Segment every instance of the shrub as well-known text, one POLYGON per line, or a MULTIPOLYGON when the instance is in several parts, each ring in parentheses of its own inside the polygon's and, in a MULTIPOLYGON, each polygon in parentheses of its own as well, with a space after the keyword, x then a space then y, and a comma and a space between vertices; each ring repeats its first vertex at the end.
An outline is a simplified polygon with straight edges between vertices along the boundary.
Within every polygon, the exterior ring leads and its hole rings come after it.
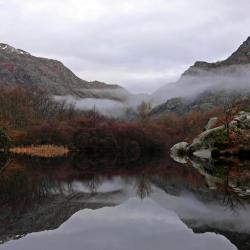
POLYGON ((74 133, 73 140, 74 145, 79 151, 91 154, 111 154, 115 152, 116 152, 116 142, 114 137, 112 133, 109 129, 95 128, 80 128, 74 133))
POLYGON ((114 154, 118 154, 122 157, 127 157, 136 159, 141 155, 149 154, 158 152, 163 150, 165 144, 162 138, 160 138, 154 133, 150 130, 145 129, 138 125, 134 124, 113 122, 105 125, 93 128, 89 127, 81 127, 76 130, 74 134, 73 139, 74 147, 81 152, 102 155, 114 154))
POLYGON ((33 126, 31 127, 19 134, 18 138, 16 138, 15 144, 19 146, 20 145, 25 145, 23 146, 30 145, 50 144, 57 145, 66 145, 71 148, 72 144, 72 139, 74 131, 73 128, 66 123, 64 122, 44 122, 39 125, 33 126))
POLYGON ((10 140, 8 136, 1 130, 0 131, 0 149, 3 149, 4 151, 8 151, 8 150, 10 146, 10 140))

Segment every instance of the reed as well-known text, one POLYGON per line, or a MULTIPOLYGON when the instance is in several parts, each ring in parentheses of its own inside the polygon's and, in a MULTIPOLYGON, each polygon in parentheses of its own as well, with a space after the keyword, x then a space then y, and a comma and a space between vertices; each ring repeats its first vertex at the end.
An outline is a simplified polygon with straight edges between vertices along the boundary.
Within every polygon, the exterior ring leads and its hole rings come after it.
POLYGON ((69 153, 69 149, 68 148, 63 146, 49 145, 36 145, 38 146, 19 147, 11 148, 10 151, 11 153, 18 154, 22 154, 26 155, 42 157, 47 158, 58 157, 67 155, 69 153))

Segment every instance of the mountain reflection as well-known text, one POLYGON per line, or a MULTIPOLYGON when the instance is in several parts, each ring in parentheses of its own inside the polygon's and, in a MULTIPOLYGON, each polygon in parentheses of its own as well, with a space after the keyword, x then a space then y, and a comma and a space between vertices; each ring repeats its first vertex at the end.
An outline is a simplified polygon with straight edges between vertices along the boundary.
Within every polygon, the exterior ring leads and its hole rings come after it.
MULTIPOLYGON (((38 232, 46 230, 55 230, 77 212, 86 209, 97 209, 117 206, 124 203, 132 197, 142 200, 152 199, 158 204, 168 210, 175 211, 181 220, 196 232, 219 232, 225 235, 235 244, 239 246, 238 239, 244 235, 250 236, 250 227, 245 223, 250 214, 250 208, 248 200, 248 180, 247 175, 237 172, 235 166, 225 165, 223 173, 216 171, 215 163, 200 162, 192 158, 192 165, 183 165, 176 163, 167 157, 152 159, 138 159, 132 161, 119 159, 92 159, 85 156, 74 156, 66 158, 50 159, 44 159, 23 157, 11 158, 1 155, 0 172, 0 241, 5 243, 12 239, 17 239, 33 232, 38 232), (234 236, 228 232, 234 232, 234 236), (238 233, 239 237, 235 237, 238 233)), ((243 250, 248 249, 240 246, 243 250)))

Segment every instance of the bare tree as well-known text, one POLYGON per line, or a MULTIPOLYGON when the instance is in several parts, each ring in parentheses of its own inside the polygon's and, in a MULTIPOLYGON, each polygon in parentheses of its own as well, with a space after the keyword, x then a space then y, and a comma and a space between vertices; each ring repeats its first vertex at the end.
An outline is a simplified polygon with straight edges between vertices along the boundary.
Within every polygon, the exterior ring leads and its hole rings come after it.
POLYGON ((146 177, 144 173, 141 173, 143 174, 139 176, 136 181, 137 190, 137 194, 142 200, 149 196, 150 196, 151 192, 152 194, 152 189, 150 180, 146 177))
POLYGON ((243 198, 242 200, 238 193, 235 192, 231 186, 230 188, 229 181, 229 177, 230 167, 226 167, 226 172, 224 182, 224 188, 223 186, 224 195, 222 203, 225 207, 230 209, 231 211, 236 212, 237 212, 237 208, 242 207, 244 207, 243 198))
POLYGON ((137 107, 138 118, 139 122, 144 126, 148 121, 150 117, 150 113, 152 108, 150 103, 148 103, 144 101, 137 107))
POLYGON ((222 109, 223 114, 222 121, 225 127, 227 135, 228 138, 230 134, 230 123, 238 112, 242 109, 243 100, 242 95, 241 95, 237 93, 236 94, 232 94, 228 95, 224 98, 222 109))

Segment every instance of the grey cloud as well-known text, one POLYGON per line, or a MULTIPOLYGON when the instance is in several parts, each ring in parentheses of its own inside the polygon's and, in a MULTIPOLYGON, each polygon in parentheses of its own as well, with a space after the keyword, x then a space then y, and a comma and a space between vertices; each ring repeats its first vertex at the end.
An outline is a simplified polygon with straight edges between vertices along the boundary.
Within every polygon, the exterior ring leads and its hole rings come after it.
POLYGON ((1 1, 0 16, 1 27, 0 36, 2 41, 29 51, 35 55, 51 57, 59 59, 80 76, 84 79, 105 81, 111 83, 118 83, 136 92, 151 92, 163 84, 163 79, 159 75, 166 76, 165 83, 177 78, 181 72, 195 61, 200 60, 216 61, 225 57, 235 50, 249 35, 250 19, 249 15, 250 3, 246 1, 221 0, 201 1, 192 0, 187 2, 183 0, 171 1, 165 1, 161 0, 151 1, 146 0, 128 1, 126 6, 122 0, 119 4, 116 0, 94 1, 84 0, 86 1, 74 0, 71 7, 66 0, 62 1, 55 0, 51 1, 46 0, 39 3, 33 0, 22 1, 18 0, 1 1), (147 80, 148 71, 152 76, 147 80))

